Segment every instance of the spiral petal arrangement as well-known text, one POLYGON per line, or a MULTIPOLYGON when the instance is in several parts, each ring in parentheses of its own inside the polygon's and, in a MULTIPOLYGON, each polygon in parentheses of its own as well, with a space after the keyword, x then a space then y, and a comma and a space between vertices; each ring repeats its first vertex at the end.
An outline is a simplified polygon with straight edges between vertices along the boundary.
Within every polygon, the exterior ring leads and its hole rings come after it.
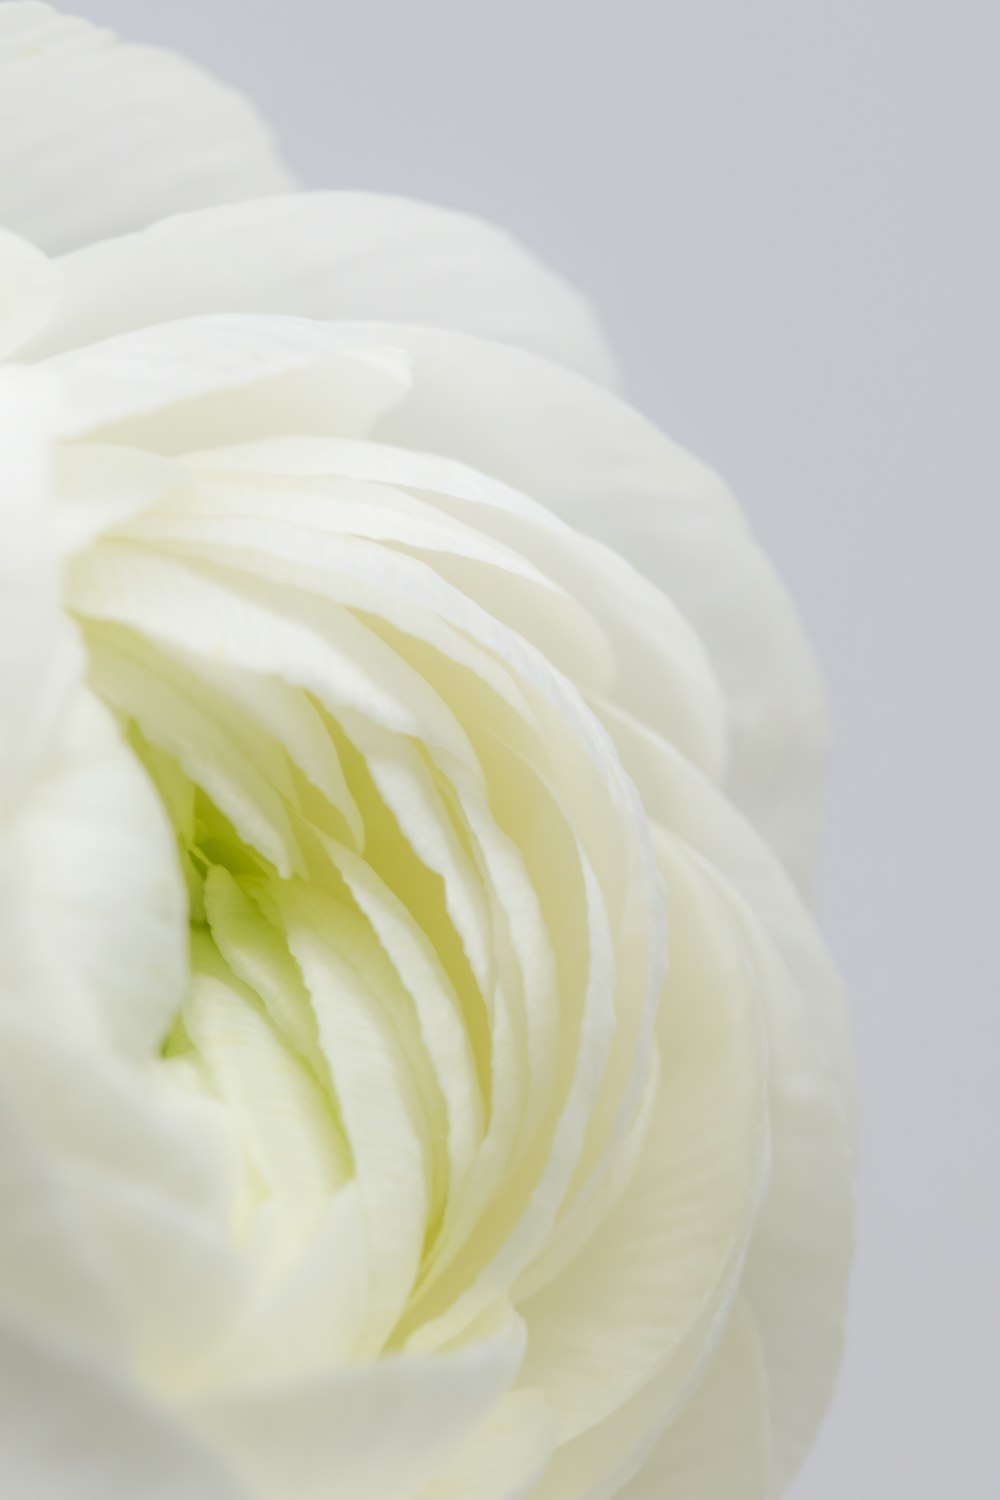
MULTIPOLYGON (((95 243, 1 192, 0 413, 10 437, 0 457, 0 883, 0 1381, 18 1390, 0 1418, 0 1474, 17 1494, 42 1476, 80 1495, 344 1500, 761 1500, 780 1493, 811 1440, 837 1366, 850 1242, 853 1086, 839 985, 800 896, 822 738, 821 695, 792 610, 723 485, 605 388, 611 367, 585 308, 504 236, 455 214, 361 194, 286 195, 204 209, 202 164, 154 149, 166 177, 158 208, 136 205, 124 236, 95 243), (37 244, 83 246, 51 259, 37 244)), ((8 4, 0 21, 0 61, 21 79, 8 111, 28 119, 26 79, 57 79, 66 121, 94 78, 133 66, 115 47, 40 5, 8 4)), ((234 199, 248 172, 268 192, 279 169, 257 124, 235 144, 239 105, 216 110, 234 199)), ((112 143, 95 127, 80 158, 99 174, 112 143)), ((62 181, 60 134, 50 131, 41 181, 62 181)), ((39 135, 25 126, 0 151, 33 160, 39 135)), ((185 65, 172 58, 154 76, 186 91, 185 65)))

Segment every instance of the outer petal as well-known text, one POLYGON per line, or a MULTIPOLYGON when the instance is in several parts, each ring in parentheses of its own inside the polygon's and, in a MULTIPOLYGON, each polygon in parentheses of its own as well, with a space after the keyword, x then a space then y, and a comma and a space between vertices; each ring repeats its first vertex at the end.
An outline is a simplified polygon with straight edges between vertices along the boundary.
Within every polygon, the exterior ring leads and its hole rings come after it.
POLYGON ((768 1425, 768 1378, 754 1323, 744 1306, 737 1304, 723 1343, 704 1380, 678 1420, 668 1430, 630 1484, 617 1492, 617 1500, 764 1500, 771 1491, 771 1461, 768 1425))
POLYGON ((368 1364, 343 1366, 315 1378, 267 1388, 238 1388, 200 1402, 191 1410, 199 1426, 216 1440, 267 1500, 328 1500, 335 1495, 351 1500, 410 1500, 483 1420, 511 1383, 523 1346, 515 1322, 495 1336, 453 1353, 429 1358, 393 1356, 368 1364))
POLYGON ((743 818, 713 783, 661 738, 616 710, 604 713, 625 767, 639 789, 649 816, 696 849, 740 896, 778 952, 799 993, 815 1050, 828 1068, 842 1108, 844 1132, 854 1149, 856 1143, 857 1085, 847 1011, 838 974, 813 919, 779 861, 750 824, 743 818))
POLYGON ((39 3, 8 3, 0 7, 0 222, 54 253, 147 225, 172 212, 287 190, 292 185, 267 132, 247 102, 185 60, 159 49, 119 44, 112 34, 39 3))
POLYGON ((49 436, 55 407, 52 385, 40 371, 0 370, 0 831, 7 809, 16 805, 26 778, 33 774, 48 720, 57 710, 74 663, 66 663, 57 641, 59 633, 58 584, 54 555, 48 543, 46 505, 50 474, 49 436))
POLYGON ((46 759, 45 773, 12 820, 9 833, 14 878, 5 896, 37 985, 66 1007, 81 988, 120 1048, 139 1055, 156 1046, 166 1032, 182 992, 186 968, 186 904, 172 833, 148 778, 103 707, 82 688, 46 759))
POLYGON ((2 374, 0 409, 10 424, 0 443, 0 942, 0 999, 29 994, 36 1019, 44 1012, 56 1024, 83 1027, 99 1017, 120 1046, 139 1052, 157 1043, 178 1001, 186 965, 186 910, 172 833, 147 778, 106 712, 80 684, 82 661, 73 630, 59 608, 56 550, 49 531, 48 474, 53 414, 48 384, 37 371, 10 370, 2 374))
POLYGON ((270 313, 326 319, 379 319, 441 327, 521 346, 604 383, 614 380, 610 360, 592 314, 583 299, 500 230, 467 215, 400 198, 353 192, 302 194, 230 205, 172 217, 140 232, 86 247, 58 262, 59 304, 54 321, 34 341, 26 357, 39 357, 155 323, 203 314, 270 313))
POLYGON ((51 317, 57 294, 57 274, 50 259, 34 245, 5 230, 0 230, 0 357, 5 358, 31 338, 51 317))
POLYGON ((0 1316, 0 1493, 32 1500, 147 1500, 248 1500, 249 1495, 193 1433, 144 1398, 137 1387, 67 1342, 46 1335, 10 1315, 0 1316))
POLYGON ((667 883, 671 929, 668 978, 658 1021, 663 1074, 641 1158, 627 1192, 573 1264, 522 1305, 530 1338, 521 1383, 542 1388, 558 1415, 562 1441, 599 1423, 670 1362, 674 1370, 673 1384, 660 1393, 663 1406, 677 1402, 701 1362, 735 1290, 766 1179, 768 1159, 764 1042, 760 1017, 760 979, 715 883, 682 845, 664 842, 660 860, 667 883))
POLYGON ((367 436, 375 420, 404 394, 409 380, 407 357, 372 336, 366 326, 327 324, 308 319, 227 315, 196 318, 145 328, 51 358, 44 367, 59 376, 61 400, 59 438, 91 437, 98 428, 104 440, 167 454, 221 443, 246 441, 250 435, 276 435, 315 430, 350 436, 367 436))
POLYGON ((109 1265, 89 1233, 85 1219, 64 1192, 60 1168, 18 1110, 10 1092, 6 1061, 0 1079, 0 1308, 14 1309, 49 1329, 104 1350, 124 1348, 124 1323, 109 1265))
POLYGON ((750 1249, 743 1285, 744 1299, 755 1320, 768 1377, 774 1494, 782 1493, 811 1446, 831 1394, 842 1351, 847 1284, 853 1249, 853 1177, 847 1127, 834 1073, 818 1047, 806 1006, 778 955, 748 910, 743 909, 745 929, 756 963, 771 970, 765 989, 771 1050, 772 1180, 750 1249))
POLYGON ((409 397, 385 416, 374 434, 379 440, 447 454, 507 482, 624 554, 668 593, 701 635, 728 703, 731 754, 726 787, 802 881, 808 873, 825 736, 823 700, 817 670, 790 601, 721 481, 628 406, 571 373, 517 350, 429 330, 378 328, 378 335, 411 354, 414 376, 409 397))
POLYGON ((738 1300, 721 1342, 693 1392, 683 1392, 684 1406, 680 1411, 669 1369, 603 1422, 560 1450, 531 1500, 683 1500, 764 1500, 770 1475, 766 1374, 752 1321, 738 1300))
POLYGON ((553 1444, 553 1422, 544 1399, 537 1391, 514 1391, 503 1398, 489 1417, 419 1496, 418 1500, 498 1500, 527 1500, 550 1458, 553 1444))
POLYGON ((573 373, 514 348, 449 332, 398 325, 346 324, 324 327, 299 319, 227 316, 193 319, 125 335, 52 359, 64 382, 70 414, 63 435, 95 431, 103 440, 148 446, 167 453, 307 430, 316 436, 357 435, 459 459, 539 500, 568 522, 620 550, 665 590, 702 640, 724 700, 729 737, 726 791, 743 807, 801 882, 808 875, 826 721, 817 671, 789 600, 721 482, 626 405, 573 373))

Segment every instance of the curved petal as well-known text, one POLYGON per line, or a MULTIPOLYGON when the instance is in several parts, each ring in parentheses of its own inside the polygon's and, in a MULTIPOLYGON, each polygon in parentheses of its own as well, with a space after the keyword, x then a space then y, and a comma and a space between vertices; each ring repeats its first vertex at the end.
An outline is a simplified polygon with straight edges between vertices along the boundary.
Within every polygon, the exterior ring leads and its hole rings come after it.
POLYGON ((774 852, 712 781, 697 770, 665 740, 616 709, 602 705, 602 718, 611 732, 624 765, 638 787, 650 818, 680 837, 705 858, 742 899, 773 944, 799 992, 815 1049, 829 1069, 841 1104, 844 1131, 853 1149, 856 1144, 857 1086, 848 1015, 839 976, 814 920, 774 852))
POLYGON ((58 376, 60 397, 58 436, 62 439, 93 435, 97 428, 104 439, 167 454, 264 435, 316 430, 350 436, 366 436, 376 418, 404 394, 409 378, 407 358, 363 329, 299 319, 232 315, 189 319, 142 329, 54 357, 44 367, 58 376))
POLYGON ((763 1500, 769 1495, 770 1461, 767 1403, 767 1379, 752 1319, 739 1300, 735 1304, 719 1346, 696 1385, 678 1399, 669 1369, 596 1427, 559 1449, 531 1500, 692 1500, 763 1500))
POLYGON ((146 1500, 248 1500, 253 1491, 244 1488, 191 1430, 144 1397, 138 1387, 66 1340, 53 1338, 10 1314, 0 1315, 0 1492, 40 1500, 133 1500, 140 1495, 146 1500))
POLYGON ((86 1025, 99 1017, 124 1049, 139 1053, 159 1040, 178 1001, 185 972, 186 912, 172 835, 152 787, 106 711, 81 685, 82 660, 72 629, 59 608, 56 550, 49 529, 48 501, 51 398, 42 372, 12 370, 1 373, 0 400, 11 427, 0 447, 0 756, 3 780, 0 792, 0 973, 5 989, 30 993, 37 1012, 51 1006, 63 1024, 86 1025))
POLYGON ((240 95, 168 51, 119 43, 112 34, 43 4, 15 1, 0 8, 0 222, 54 254, 147 225, 171 212, 286 191, 292 184, 276 153, 267 130, 240 95))
POLYGON ((810 1022, 808 1000, 796 988, 775 950, 750 912, 734 897, 754 960, 768 975, 764 988, 771 1063, 772 1177, 748 1256, 742 1291, 756 1324, 769 1385, 770 1439, 775 1493, 782 1493, 810 1448, 831 1394, 842 1354, 848 1278, 853 1254, 854 1187, 849 1134, 836 1074, 823 1055, 810 1022))
POLYGON ((502 231, 471 216, 400 198, 353 191, 288 195, 212 208, 167 218, 138 233, 91 245, 58 261, 59 299, 57 313, 22 356, 34 359, 151 324, 209 313, 281 314, 323 319, 381 319, 446 328, 521 346, 604 383, 613 383, 612 365, 593 316, 583 299, 502 231))
POLYGON ((0 358, 5 358, 28 342, 50 318, 57 301, 57 274, 52 262, 36 246, 0 228, 0 358))
POLYGON ((490 1415, 420 1495, 417 1500, 497 1500, 528 1500, 551 1455, 553 1444, 553 1421, 545 1399, 537 1391, 514 1391, 506 1395, 490 1415))
POLYGON ((689 619, 704 644, 726 700, 730 737, 727 791, 758 825, 800 881, 808 874, 825 740, 825 714, 817 670, 790 600, 720 480, 624 403, 571 373, 518 350, 439 331, 377 325, 370 332, 410 354, 413 378, 407 397, 383 416, 373 435, 380 441, 446 454, 510 484, 620 552, 664 590, 689 619))
POLYGON ((32 779, 53 718, 59 713, 69 686, 79 675, 79 658, 68 645, 60 617, 56 557, 48 535, 48 499, 55 406, 54 384, 42 371, 0 368, 0 565, 0 816, 17 806, 26 781, 32 779))
POLYGON ((667 883, 670 926, 669 970, 658 1022, 663 1074, 640 1163, 623 1199, 570 1266, 522 1305, 530 1340, 520 1382, 541 1388, 555 1409, 563 1442, 599 1422, 669 1363, 675 1371, 671 1389, 660 1391, 664 1408, 676 1401, 711 1342, 713 1328, 734 1294, 767 1175, 768 1147, 765 1046, 760 1014, 760 976, 748 959, 745 943, 712 877, 682 845, 664 841, 660 859, 667 883))
POLYGON ((83 688, 46 752, 43 772, 6 830, 17 879, 9 893, 8 913, 34 978, 36 1002, 58 1004, 64 1021, 69 1021, 75 997, 86 997, 86 1016, 72 1015, 75 1024, 97 1018, 122 1050, 140 1056, 159 1045, 179 1004, 186 972, 186 899, 172 833, 160 802, 140 765, 104 707, 83 688))
POLYGON ((429 1358, 391 1356, 372 1363, 341 1366, 316 1377, 272 1386, 236 1388, 198 1401, 189 1408, 197 1424, 227 1451, 263 1500, 326 1500, 335 1495, 357 1500, 412 1500, 440 1465, 476 1429, 510 1385, 524 1346, 515 1319, 494 1336, 452 1353, 429 1358))
MULTIPOLYGON (((693 1397, 647 1456, 633 1479, 614 1491, 617 1500, 723 1500, 765 1500, 771 1493, 771 1459, 768 1424, 768 1378, 754 1324, 744 1305, 737 1302, 722 1345, 693 1397)), ((635 1464, 636 1454, 631 1455, 629 1465, 635 1464)))
POLYGON ((0 1307, 14 1307, 49 1328, 99 1348, 125 1349, 125 1328, 110 1265, 87 1228, 77 1207, 65 1192, 59 1166, 18 1110, 9 1091, 6 1058, 0 1076, 0 1307))

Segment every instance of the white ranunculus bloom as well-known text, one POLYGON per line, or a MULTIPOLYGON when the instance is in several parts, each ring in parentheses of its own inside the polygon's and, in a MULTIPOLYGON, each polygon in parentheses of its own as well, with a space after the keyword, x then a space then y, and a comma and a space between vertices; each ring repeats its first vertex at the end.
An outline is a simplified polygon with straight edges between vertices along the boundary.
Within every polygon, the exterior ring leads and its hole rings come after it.
POLYGON ((0 838, 0 1493, 49 1500, 762 1500, 780 1493, 812 1438, 837 1364, 851 1234, 852 1082, 838 983, 797 890, 806 866, 823 720, 813 667, 788 602, 721 483, 615 397, 600 340, 578 300, 497 231, 435 208, 359 194, 295 194, 248 106, 180 60, 115 41, 40 4, 4 3, 0 15, 0 838))

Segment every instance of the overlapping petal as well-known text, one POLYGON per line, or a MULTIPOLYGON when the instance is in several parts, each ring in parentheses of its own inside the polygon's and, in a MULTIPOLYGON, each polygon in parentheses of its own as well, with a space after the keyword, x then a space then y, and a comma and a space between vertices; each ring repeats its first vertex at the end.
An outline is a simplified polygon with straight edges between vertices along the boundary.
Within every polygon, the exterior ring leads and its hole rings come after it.
POLYGON ((114 41, 41 5, 10 3, 1 13, 0 352, 40 367, 3 373, 0 463, 0 921, 0 1384, 12 1390, 0 1475, 12 1492, 320 1500, 605 1500, 773 1500, 810 1443, 836 1367, 850 1243, 853 1079, 836 977, 792 881, 805 879, 823 722, 814 669, 789 603, 720 482, 604 389, 611 368, 585 305, 502 235, 462 216, 362 193, 291 196, 268 139, 244 104, 178 60, 114 41))
POLYGON ((51 271, 60 293, 50 321, 23 349, 22 357, 35 359, 161 322, 210 314, 268 314, 351 321, 375 318, 451 329, 524 347, 602 383, 613 380, 611 361, 593 316, 582 299, 503 232, 469 216, 401 198, 350 192, 289 195, 205 209, 164 219, 139 233, 103 240, 57 260, 51 271))

